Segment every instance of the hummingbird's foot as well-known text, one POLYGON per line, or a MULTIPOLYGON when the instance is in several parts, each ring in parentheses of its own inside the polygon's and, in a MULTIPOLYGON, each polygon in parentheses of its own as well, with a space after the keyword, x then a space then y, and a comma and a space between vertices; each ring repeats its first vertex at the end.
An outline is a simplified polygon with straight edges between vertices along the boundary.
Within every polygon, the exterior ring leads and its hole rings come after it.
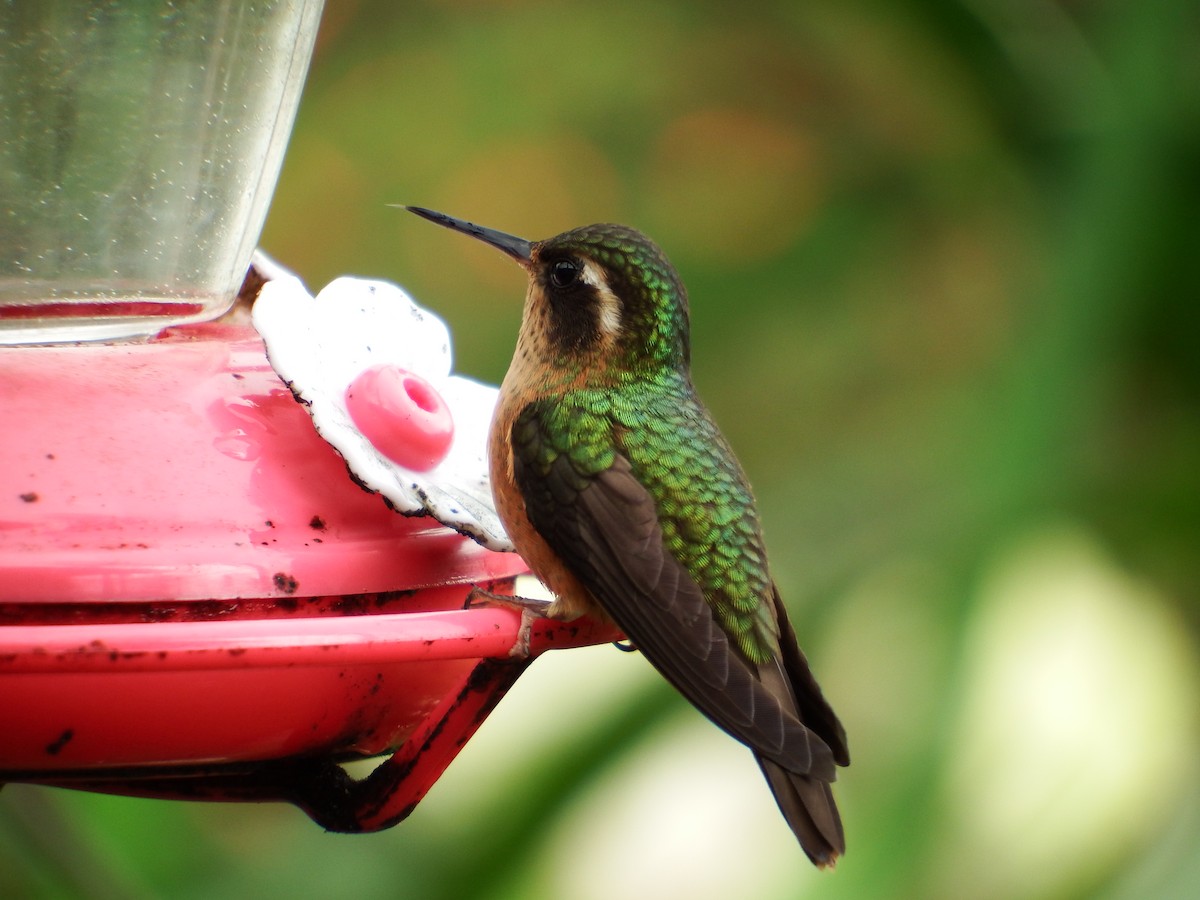
POLYGON ((621 651, 627 653, 637 652, 639 647, 631 640, 625 639, 625 640, 612 641, 612 646, 621 651))
POLYGON ((551 601, 495 593, 475 586, 469 593, 463 607, 467 609, 479 606, 501 607, 516 610, 522 614, 516 642, 509 653, 510 658, 527 659, 530 655, 530 643, 533 623, 540 618, 546 618, 552 603, 551 601))

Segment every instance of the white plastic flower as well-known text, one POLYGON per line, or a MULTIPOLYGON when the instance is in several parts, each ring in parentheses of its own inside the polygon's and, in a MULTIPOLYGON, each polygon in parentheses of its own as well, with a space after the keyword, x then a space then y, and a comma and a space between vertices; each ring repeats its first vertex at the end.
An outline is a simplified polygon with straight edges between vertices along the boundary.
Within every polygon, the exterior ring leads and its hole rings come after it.
POLYGON ((342 455, 354 476, 366 487, 383 495, 396 510, 407 515, 430 515, 492 550, 509 551, 513 548, 494 510, 486 454, 486 436, 499 390, 451 373, 451 343, 448 328, 438 317, 416 305, 404 290, 388 282, 346 277, 335 279, 313 298, 299 279, 259 254, 254 265, 267 279, 253 306, 252 321, 265 342, 270 364, 310 413, 318 433, 342 455))

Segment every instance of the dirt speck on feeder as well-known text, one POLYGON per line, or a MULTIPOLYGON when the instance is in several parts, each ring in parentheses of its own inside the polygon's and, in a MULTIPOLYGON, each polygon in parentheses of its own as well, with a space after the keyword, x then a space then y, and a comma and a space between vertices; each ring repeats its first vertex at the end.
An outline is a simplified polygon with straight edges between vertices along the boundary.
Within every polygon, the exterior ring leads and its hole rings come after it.
POLYGON ((74 731, 70 728, 66 728, 55 740, 46 745, 45 749, 46 755, 54 756, 60 753, 65 746, 74 738, 74 731))
POLYGON ((294 594, 297 590, 299 586, 297 580, 292 576, 283 572, 278 572, 273 577, 273 581, 276 588, 287 594, 294 594))

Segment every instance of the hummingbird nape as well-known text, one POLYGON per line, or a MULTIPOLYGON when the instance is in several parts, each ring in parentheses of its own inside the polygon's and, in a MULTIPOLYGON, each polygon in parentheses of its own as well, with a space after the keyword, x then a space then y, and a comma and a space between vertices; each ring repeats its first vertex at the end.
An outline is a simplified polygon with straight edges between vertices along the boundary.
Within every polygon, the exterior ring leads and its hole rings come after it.
POLYGON ((489 436, 489 463, 496 509, 518 552, 556 598, 542 613, 561 620, 589 614, 612 620, 662 675, 706 716, 753 751, 783 814, 809 858, 819 866, 831 866, 844 851, 843 826, 829 785, 849 759, 844 730, 809 669, 770 574, 759 517, 745 474, 691 384, 687 290, 657 245, 632 228, 606 224, 581 227, 542 241, 531 242, 422 208, 407 207, 420 216, 488 243, 515 259, 528 273, 528 289, 515 354, 503 382, 489 436))

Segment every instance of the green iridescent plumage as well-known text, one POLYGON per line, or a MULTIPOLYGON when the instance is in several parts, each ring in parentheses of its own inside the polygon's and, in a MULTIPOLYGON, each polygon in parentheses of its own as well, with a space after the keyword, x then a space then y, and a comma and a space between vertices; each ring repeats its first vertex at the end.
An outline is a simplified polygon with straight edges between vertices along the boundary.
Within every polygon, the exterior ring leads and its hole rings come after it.
POLYGON ((764 663, 775 657, 779 639, 765 606, 771 590, 757 514, 743 475, 714 423, 679 373, 662 372, 650 382, 640 381, 612 389, 571 391, 538 403, 539 433, 514 433, 514 451, 528 454, 528 461, 545 473, 561 457, 568 459, 579 478, 586 480, 611 467, 618 452, 629 460, 634 474, 654 498, 666 547, 704 591, 722 626, 742 655, 751 662, 764 663))
MULTIPOLYGON (((628 457, 636 477, 653 494, 668 550, 700 585, 729 637, 747 660, 760 664, 775 657, 779 636, 765 606, 772 590, 759 521, 750 490, 732 451, 696 395, 688 377, 690 327, 686 291, 670 263, 657 246, 626 226, 602 224, 576 228, 538 246, 542 254, 577 253, 602 266, 605 285, 621 302, 621 335, 604 370, 594 375, 601 387, 556 391, 544 406, 550 439, 535 451, 547 458, 566 453, 577 463, 581 475, 594 475, 611 464, 614 451, 628 457)), ((557 378, 588 381, 587 358, 562 360, 557 378)))
POLYGON ((624 337, 613 368, 635 377, 649 369, 661 366, 685 371, 690 362, 689 319, 686 291, 672 266, 660 249, 638 232, 625 226, 602 224, 580 227, 538 245, 545 252, 572 252, 585 255, 604 268, 608 288, 621 299, 624 337))

